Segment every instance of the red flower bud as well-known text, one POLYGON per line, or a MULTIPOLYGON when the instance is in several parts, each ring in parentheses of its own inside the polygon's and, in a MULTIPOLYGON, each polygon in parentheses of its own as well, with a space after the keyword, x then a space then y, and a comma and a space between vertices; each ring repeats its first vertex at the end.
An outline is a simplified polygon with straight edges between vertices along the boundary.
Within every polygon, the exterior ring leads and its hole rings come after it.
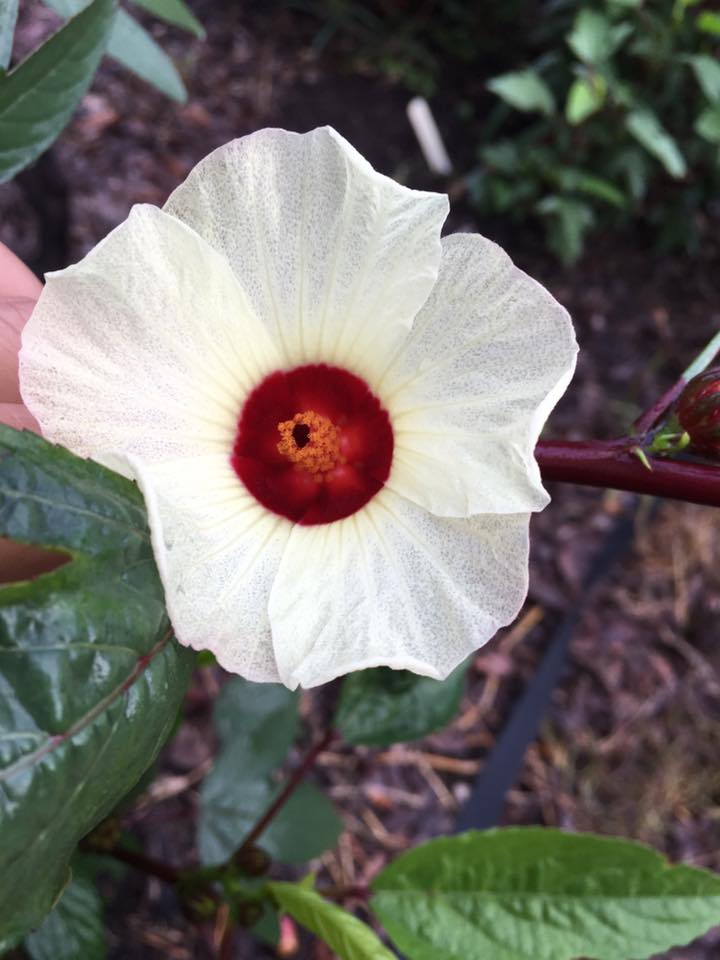
POLYGON ((689 434, 692 447, 697 451, 715 457, 720 456, 720 367, 715 367, 707 370, 690 380, 680 396, 677 411, 677 415, 682 428, 689 434))

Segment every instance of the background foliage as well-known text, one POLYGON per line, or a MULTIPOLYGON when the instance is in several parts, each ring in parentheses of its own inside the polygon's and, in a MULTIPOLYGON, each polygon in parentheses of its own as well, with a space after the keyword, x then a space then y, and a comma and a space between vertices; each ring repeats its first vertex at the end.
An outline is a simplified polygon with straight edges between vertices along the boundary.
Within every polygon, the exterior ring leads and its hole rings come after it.
POLYGON ((720 183, 720 14, 698 0, 515 0, 505 4, 433 3, 409 6, 336 0, 332 3, 299 2, 292 4, 324 23, 315 35, 318 46, 331 43, 365 67, 380 72, 431 98, 441 114, 440 126, 447 131, 446 108, 474 147, 474 158, 463 153, 454 161, 480 214, 543 225, 547 246, 567 263, 580 256, 587 234, 597 227, 643 223, 658 248, 698 249, 707 227, 704 210, 717 199, 720 183))

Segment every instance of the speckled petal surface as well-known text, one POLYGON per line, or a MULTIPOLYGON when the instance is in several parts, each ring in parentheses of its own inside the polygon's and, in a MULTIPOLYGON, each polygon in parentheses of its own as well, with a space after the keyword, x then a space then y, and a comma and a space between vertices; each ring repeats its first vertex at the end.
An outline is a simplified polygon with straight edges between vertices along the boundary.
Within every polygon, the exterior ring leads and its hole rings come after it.
POLYGON ((527 593, 529 514, 472 517, 468 519, 440 519, 386 488, 359 513, 333 524, 311 527, 294 526, 270 594, 269 610, 279 674, 285 685, 311 687, 353 670, 382 665, 444 679, 471 651, 478 648, 515 617, 527 593))
POLYGON ((268 596, 293 526, 286 520, 266 510, 241 486, 225 455, 213 454, 150 466, 130 456, 126 461, 126 472, 135 477, 146 499, 156 561, 165 590, 169 615, 178 640, 189 647, 211 650, 223 668, 257 682, 280 680, 273 647, 268 614, 268 596))
POLYGON ((479 235, 459 234, 443 239, 443 253, 437 285, 416 319, 408 339, 395 356, 376 388, 390 413, 395 433, 395 456, 389 486, 440 516, 465 516, 482 513, 511 513, 541 509, 548 501, 533 453, 542 426, 573 375, 577 348, 570 320, 566 312, 544 288, 516 267, 500 247, 479 235))
POLYGON ((329 127, 301 135, 279 130, 264 130, 224 145, 203 160, 169 199, 164 209, 188 223, 228 260, 289 367, 322 361, 345 367, 371 381, 384 357, 402 338, 435 282, 440 258, 440 229, 449 209, 446 196, 411 190, 376 172, 354 148, 329 127))
POLYGON ((129 452, 149 463, 231 449, 237 420, 246 393, 279 362, 277 353, 226 262, 187 226, 152 206, 137 206, 126 220, 76 265, 50 275, 35 310, 23 330, 19 381, 24 401, 40 423, 44 436, 80 454, 101 460, 107 451, 129 452))

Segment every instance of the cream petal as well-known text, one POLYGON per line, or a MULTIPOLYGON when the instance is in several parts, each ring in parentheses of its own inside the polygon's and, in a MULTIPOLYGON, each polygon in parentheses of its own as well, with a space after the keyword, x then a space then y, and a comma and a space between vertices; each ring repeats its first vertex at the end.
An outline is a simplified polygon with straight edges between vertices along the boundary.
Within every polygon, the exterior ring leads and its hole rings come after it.
POLYGON ((239 412, 247 392, 279 364, 278 355, 224 259, 186 225, 152 206, 137 206, 128 218, 78 264, 47 276, 47 284, 21 336, 20 379, 23 400, 40 423, 44 435, 80 454, 100 459, 110 450, 134 455, 150 463, 220 451, 230 455, 239 412))
POLYGON ((280 681, 272 643, 268 615, 268 596, 292 528, 290 522, 266 510, 242 487, 226 457, 215 453, 171 463, 149 465, 136 458, 117 456, 115 466, 125 462, 123 471, 136 478, 146 500, 156 561, 165 591, 167 608, 177 639, 186 646, 212 651, 222 667, 255 682, 280 681))
POLYGON ((228 259, 257 312, 281 350, 286 366, 323 362, 346 367, 371 381, 384 358, 404 336, 436 280, 440 255, 440 229, 449 209, 446 196, 410 190, 381 175, 335 131, 326 127, 302 135, 281 130, 264 130, 222 146, 200 163, 169 199, 164 209, 188 223, 228 259))
POLYGON ((478 235, 462 234, 445 238, 438 280, 427 302, 416 318, 410 336, 379 381, 378 392, 391 415, 395 437, 395 454, 388 486, 440 516, 464 516, 483 513, 512 513, 541 509, 548 501, 533 452, 543 424, 567 386, 574 371, 577 348, 569 316, 545 289, 517 268, 500 247, 478 235))
POLYGON ((270 594, 269 613, 279 674, 286 685, 312 687, 351 671, 384 665, 441 679, 515 617, 527 593, 529 515, 490 515, 459 519, 438 518, 385 487, 362 511, 333 524, 293 528, 270 594))

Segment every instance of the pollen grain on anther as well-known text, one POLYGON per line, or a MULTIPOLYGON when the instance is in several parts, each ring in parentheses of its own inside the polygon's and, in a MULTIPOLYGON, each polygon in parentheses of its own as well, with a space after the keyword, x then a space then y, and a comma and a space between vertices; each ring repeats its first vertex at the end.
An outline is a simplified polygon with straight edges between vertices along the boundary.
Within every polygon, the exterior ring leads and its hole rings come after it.
POLYGON ((341 464, 343 460, 340 450, 340 432, 330 419, 311 410, 293 415, 292 419, 278 423, 277 427, 281 438, 277 445, 278 452, 316 479, 322 479, 323 475, 341 464))

